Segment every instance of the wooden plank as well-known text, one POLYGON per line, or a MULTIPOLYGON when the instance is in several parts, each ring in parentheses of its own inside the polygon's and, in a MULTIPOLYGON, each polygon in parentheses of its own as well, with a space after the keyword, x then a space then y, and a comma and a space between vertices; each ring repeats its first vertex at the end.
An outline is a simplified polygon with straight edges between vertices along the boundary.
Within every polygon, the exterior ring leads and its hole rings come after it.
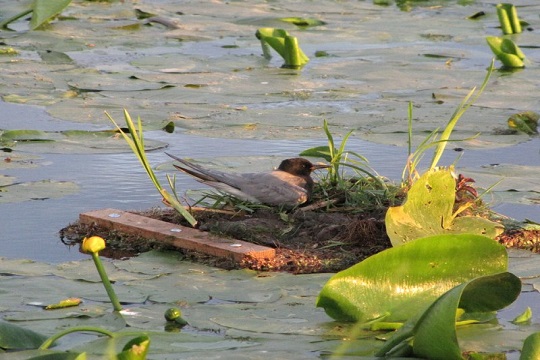
POLYGON ((99 226, 129 234, 137 235, 146 238, 160 241, 178 248, 191 250, 219 257, 231 258, 239 262, 248 257, 260 259, 271 259, 275 257, 275 249, 238 240, 217 237, 203 231, 170 223, 115 209, 103 209, 79 214, 80 223, 91 224, 95 223, 99 226))

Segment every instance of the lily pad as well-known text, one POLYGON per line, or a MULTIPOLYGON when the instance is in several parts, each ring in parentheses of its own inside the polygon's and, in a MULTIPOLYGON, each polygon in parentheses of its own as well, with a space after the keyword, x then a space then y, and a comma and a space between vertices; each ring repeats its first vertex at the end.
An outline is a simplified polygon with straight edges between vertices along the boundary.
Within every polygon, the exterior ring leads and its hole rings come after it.
POLYGON ((333 276, 324 287, 317 300, 317 307, 323 307, 328 314, 338 320, 364 323, 377 320, 390 321, 405 321, 427 306, 446 291, 463 282, 479 276, 505 271, 507 267, 507 255, 503 246, 486 237, 475 235, 460 234, 462 235, 437 235, 416 240, 395 248, 388 249, 365 260, 356 265, 333 276))
MULTIPOLYGON (((32 151, 38 153, 108 153, 129 152, 129 147, 117 132, 111 130, 101 131, 93 131, 71 130, 59 132, 48 132, 36 130, 7 130, 0 133, 0 144, 21 150, 32 151)), ((166 143, 155 140, 145 140, 145 146, 146 150, 153 150, 167 147, 166 143)), ((160 126, 160 124, 153 123, 154 126, 160 126)))
POLYGON ((456 182, 451 169, 434 169, 426 172, 412 185, 407 194, 407 199, 403 205, 389 208, 387 212, 385 221, 387 228, 387 233, 393 245, 397 246, 415 239, 436 234, 462 233, 483 235, 494 238, 503 231, 503 226, 487 219, 476 216, 459 216, 458 212, 453 210, 455 202, 455 187, 456 182))
POLYGON ((451 358, 460 359, 462 351, 459 346, 456 334, 456 314, 458 308, 470 313, 492 312, 504 308, 513 302, 519 294, 521 289, 521 281, 514 275, 507 272, 496 274, 488 275, 473 279, 455 287, 440 297, 424 312, 409 321, 392 336, 376 355, 382 356, 396 346, 400 347, 402 342, 408 347, 410 339, 414 339, 412 347, 413 354, 422 358, 437 359, 446 359, 451 358))
POLYGON ((0 320, 0 348, 7 350, 16 350, 37 348, 45 341, 47 337, 38 333, 0 320))
POLYGON ((72 182, 65 181, 45 180, 13 184, 0 187, 0 203, 10 203, 28 201, 33 200, 33 201, 57 198, 77 193, 79 189, 78 185, 72 182))

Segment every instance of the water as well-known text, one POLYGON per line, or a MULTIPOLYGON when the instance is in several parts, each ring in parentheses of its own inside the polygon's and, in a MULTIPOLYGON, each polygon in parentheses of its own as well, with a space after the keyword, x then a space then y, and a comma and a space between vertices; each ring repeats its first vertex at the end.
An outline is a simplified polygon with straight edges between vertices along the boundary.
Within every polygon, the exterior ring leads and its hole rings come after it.
MULTIPOLYGON (((103 208, 116 208, 124 210, 143 210, 162 205, 160 197, 137 160, 132 153, 113 154, 41 154, 46 165, 33 169, 23 169, 5 170, 2 174, 14 176, 22 182, 46 179, 75 182, 80 188, 80 192, 62 198, 0 204, 0 256, 11 258, 27 258, 32 260, 57 263, 85 258, 76 248, 69 248, 60 241, 59 230, 77 220, 80 213, 103 208)), ((305 148, 327 144, 325 138, 297 141, 274 141, 209 138, 187 135, 180 130, 173 134, 161 132, 152 132, 146 137, 170 143, 166 151, 183 156, 199 158, 257 156, 275 156, 275 159, 297 156, 305 148)), ((6 129, 35 128, 52 131, 71 129, 96 129, 95 125, 76 124, 52 119, 41 108, 0 102, 0 110, 4 118, 2 127, 6 129)), ((514 147, 491 150, 468 151, 459 162, 460 166, 474 167, 496 162, 529 165, 540 165, 539 157, 534 155, 540 145, 538 138, 514 147), (533 156, 519 156, 526 152, 533 156)), ((382 175, 396 180, 400 178, 406 155, 406 148, 374 144, 352 138, 347 145, 349 149, 360 152, 370 160, 370 165, 382 175)), ((540 221, 540 215, 536 206, 530 206, 500 203, 493 209, 514 218, 540 221)), ((179 189, 199 189, 201 185, 188 176, 178 175, 177 185, 179 189)), ((155 165, 168 162, 169 158, 161 150, 148 153, 151 164, 155 165)), ((448 150, 441 163, 451 163, 457 153, 448 150)), ((156 171, 159 178, 164 179, 166 174, 173 171, 156 171)))

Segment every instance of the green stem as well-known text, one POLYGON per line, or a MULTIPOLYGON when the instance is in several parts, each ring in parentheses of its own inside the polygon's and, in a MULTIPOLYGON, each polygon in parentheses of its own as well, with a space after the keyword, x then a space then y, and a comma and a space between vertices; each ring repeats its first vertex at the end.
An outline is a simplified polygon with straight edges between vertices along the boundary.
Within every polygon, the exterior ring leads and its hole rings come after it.
POLYGON ((110 337, 114 337, 114 333, 104 329, 94 327, 82 326, 77 327, 73 327, 53 335, 43 342, 39 349, 40 350, 45 350, 49 348, 55 341, 64 336, 71 333, 76 332, 95 332, 100 333, 106 335, 110 337))
POLYGON ((98 253, 94 252, 95 253, 91 253, 92 257, 103 284, 110 299, 112 304, 115 311, 121 311, 122 307, 118 299, 110 282, 106 272, 104 268, 98 253))

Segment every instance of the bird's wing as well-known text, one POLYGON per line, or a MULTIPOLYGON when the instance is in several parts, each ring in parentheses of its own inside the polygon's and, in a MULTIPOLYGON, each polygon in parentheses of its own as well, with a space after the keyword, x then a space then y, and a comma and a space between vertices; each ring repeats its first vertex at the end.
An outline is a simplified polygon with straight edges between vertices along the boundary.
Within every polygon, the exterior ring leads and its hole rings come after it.
POLYGON ((247 194, 255 198, 260 202, 270 205, 282 205, 295 206, 303 203, 308 200, 308 192, 303 187, 302 179, 296 176, 280 171, 274 171, 269 173, 240 174, 244 181, 237 183, 239 189, 242 193, 247 194))
POLYGON ((178 169, 195 177, 199 182, 230 194, 242 200, 257 203, 263 203, 271 205, 282 205, 295 206, 303 203, 308 200, 308 192, 304 187, 306 182, 301 178, 282 171, 273 171, 269 173, 244 173, 238 174, 206 169, 183 159, 174 156, 167 153, 166 154, 185 166, 173 165, 178 169))
POLYGON ((185 166, 173 165, 174 167, 194 177, 197 181, 221 191, 228 193, 242 200, 256 203, 260 202, 257 198, 248 193, 244 193, 241 189, 242 184, 250 181, 248 177, 244 177, 245 174, 239 174, 227 173, 215 170, 206 169, 198 165, 177 157, 168 153, 166 154, 185 166))
MULTIPOLYGON (((179 170, 184 172, 195 177, 199 181, 204 183, 209 182, 220 182, 230 174, 214 170, 209 170, 202 167, 198 165, 170 154, 166 153, 170 157, 184 165, 184 166, 173 164, 173 166, 179 170)), ((228 185, 235 186, 230 184, 228 185)))

